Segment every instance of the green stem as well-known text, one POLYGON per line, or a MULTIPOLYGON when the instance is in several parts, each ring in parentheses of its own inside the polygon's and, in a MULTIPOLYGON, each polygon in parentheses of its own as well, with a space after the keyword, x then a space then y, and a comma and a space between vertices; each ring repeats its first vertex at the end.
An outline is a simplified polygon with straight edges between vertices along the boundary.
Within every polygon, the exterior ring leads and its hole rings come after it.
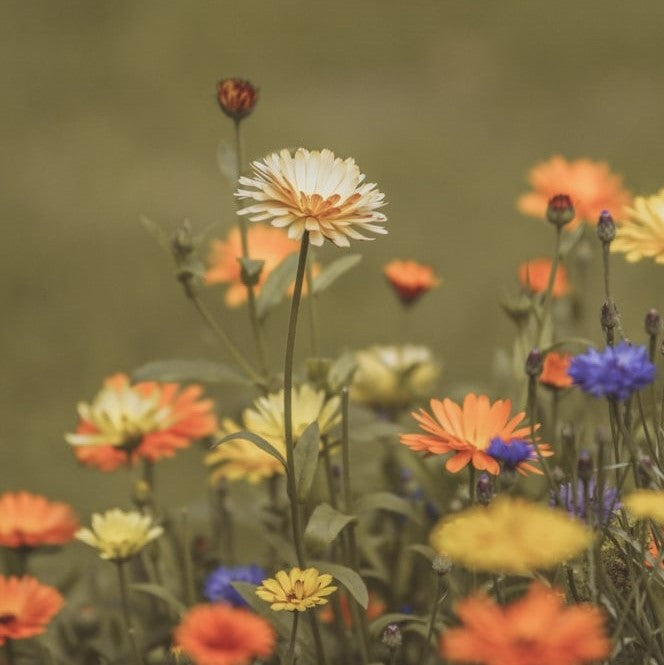
POLYGON ((313 289, 313 277, 311 265, 307 263, 306 270, 306 275, 308 294, 308 306, 312 356, 316 358, 320 357, 320 336, 318 320, 318 298, 313 289))
POLYGON ((431 649, 431 638, 432 638, 439 606, 444 587, 443 576, 441 575, 437 575, 437 583, 436 592, 433 605, 431 611, 429 620, 426 640, 422 646, 418 662, 421 665, 426 665, 431 649))
POLYGON ((553 478, 547 462, 540 450, 536 440, 535 431, 535 416, 536 406, 537 378, 530 375, 528 386, 527 413, 529 421, 531 442, 547 479, 549 485, 549 489, 555 494, 556 490, 556 484, 553 478))
POLYGON ((12 639, 7 639, 5 643, 4 653, 5 655, 5 659, 6 665, 15 665, 15 661, 16 663, 14 648, 12 639))
POLYGON ((296 638, 299 620, 299 616, 300 612, 296 611, 293 614, 293 619, 291 632, 290 639, 287 652, 285 661, 287 665, 293 665, 295 661, 295 650, 296 638))
POLYGON ((128 598, 128 585, 125 567, 127 561, 120 559, 116 560, 117 566, 123 616, 133 658, 135 665, 142 665, 142 661, 137 643, 135 630, 132 623, 128 598))
POLYGON ((182 553, 184 573, 186 598, 188 606, 191 607, 196 603, 195 583, 193 566, 190 543, 188 517, 188 512, 186 508, 181 509, 181 525, 182 553))
POLYGON ((620 338, 625 339, 625 335, 623 330, 621 321, 615 301, 613 299, 610 288, 610 262, 609 258, 610 254, 610 242, 603 242, 602 245, 603 270, 604 276, 604 285, 606 302, 611 310, 620 338))
POLYGON ((546 290, 545 291, 542 300, 542 315, 538 320, 536 340, 535 347, 540 348, 541 346, 545 322, 549 313, 551 298, 556 275, 560 259, 560 252, 562 233, 562 227, 556 225, 556 234, 554 254, 546 290))

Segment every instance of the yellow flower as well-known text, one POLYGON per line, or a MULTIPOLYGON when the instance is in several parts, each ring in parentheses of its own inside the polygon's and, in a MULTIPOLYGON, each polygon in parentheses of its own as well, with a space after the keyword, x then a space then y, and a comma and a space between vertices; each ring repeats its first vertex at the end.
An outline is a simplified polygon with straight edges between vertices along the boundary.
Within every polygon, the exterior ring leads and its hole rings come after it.
POLYGON ((92 518, 92 529, 83 528, 76 532, 76 538, 97 549, 101 558, 117 561, 126 560, 138 552, 148 543, 160 536, 163 532, 163 527, 153 524, 152 519, 135 511, 125 512, 118 509, 113 509, 101 514, 94 514, 92 518))
POLYGON ((664 263, 664 189, 661 189, 657 194, 646 197, 642 196, 636 197, 632 207, 625 207, 626 218, 617 225, 616 237, 611 246, 611 251, 626 253, 626 260, 630 262, 637 262, 644 258, 653 258, 658 263, 664 263))
POLYGON ((308 230, 312 245, 322 246, 325 237, 338 246, 349 246, 349 238, 370 240, 359 231, 370 231, 381 234, 388 233, 380 224, 386 221, 385 215, 377 211, 384 203, 384 196, 373 183, 363 183, 364 178, 352 157, 345 160, 338 158, 329 150, 313 151, 299 148, 293 157, 288 150, 282 150, 252 164, 254 178, 240 177, 239 183, 249 189, 238 189, 236 196, 241 199, 253 199, 255 203, 237 212, 242 215, 248 215, 251 221, 269 221, 274 227, 288 227, 289 238, 298 239, 308 230))
POLYGON ((664 491, 641 489, 633 492, 624 499, 624 503, 630 512, 636 517, 642 519, 651 519, 660 523, 664 523, 664 491))
MULTIPOLYGON (((224 443, 206 455, 205 464, 212 469, 209 478, 211 485, 216 485, 219 480, 223 478, 232 481, 245 479, 250 483, 254 484, 278 474, 285 474, 284 468, 281 463, 272 456, 245 439, 234 439, 224 443)), ((223 419, 218 435, 222 437, 240 431, 244 428, 231 419, 223 419)))
POLYGON ((548 569, 576 555, 590 545, 592 533, 579 521, 558 510, 517 498, 500 497, 487 507, 476 506, 441 520, 434 528, 430 536, 430 542, 437 552, 446 554, 454 561, 474 570, 525 573, 540 569, 548 569))
POLYGON ((303 612, 314 606, 325 604, 329 601, 325 597, 336 591, 337 587, 330 586, 333 579, 330 574, 320 574, 316 568, 302 569, 295 567, 288 573, 282 570, 276 573, 275 578, 269 578, 263 581, 261 586, 256 589, 256 594, 262 599, 271 603, 271 609, 277 611, 283 610, 303 612))
POLYGON ((385 346, 375 345, 364 350, 356 351, 355 356, 358 365, 351 387, 351 399, 360 403, 387 407, 404 406, 416 400, 425 398, 433 389, 440 373, 440 367, 427 347, 411 345, 395 346, 385 346))

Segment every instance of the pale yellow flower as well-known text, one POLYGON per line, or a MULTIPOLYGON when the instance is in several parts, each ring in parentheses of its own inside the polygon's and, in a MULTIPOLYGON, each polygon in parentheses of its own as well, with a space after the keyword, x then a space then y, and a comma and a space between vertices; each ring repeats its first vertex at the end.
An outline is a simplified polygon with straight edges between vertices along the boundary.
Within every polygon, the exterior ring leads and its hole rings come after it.
POLYGON ((293 239, 300 239, 305 231, 309 232, 310 240, 313 245, 321 246, 326 238, 338 246, 349 246, 349 239, 370 240, 360 232, 369 231, 380 234, 388 233, 381 224, 386 221, 385 215, 377 211, 384 203, 384 196, 373 183, 363 183, 364 178, 352 157, 345 160, 336 157, 330 150, 314 151, 299 148, 293 155, 285 149, 252 163, 253 177, 241 177, 238 182, 246 189, 238 189, 236 196, 241 199, 253 199, 255 203, 237 212, 242 215, 248 215, 251 221, 269 221, 274 227, 288 227, 288 236, 293 239))
POLYGON ((473 507, 443 519, 435 526, 430 536, 430 543, 436 551, 470 569, 491 572, 527 573, 540 569, 548 569, 577 555, 590 545, 593 534, 580 521, 571 517, 565 512, 519 498, 499 497, 487 507, 481 506, 473 507))
POLYGON ((384 346, 376 345, 355 353, 357 368, 353 378, 350 395, 353 400, 360 403, 386 407, 404 406, 414 401, 427 397, 433 389, 440 374, 440 365, 434 358, 430 349, 424 346, 407 345, 399 346, 384 346))
POLYGON ((269 578, 263 581, 261 586, 256 589, 257 596, 271 604, 271 609, 277 611, 284 610, 302 612, 317 605, 322 605, 328 602, 327 596, 336 591, 337 587, 331 585, 333 578, 328 574, 320 574, 316 568, 308 568, 304 570, 296 567, 287 572, 282 570, 276 573, 275 578, 269 578))
POLYGON ((92 529, 83 528, 76 532, 76 538, 97 549, 101 558, 117 561, 124 561, 139 552, 145 545, 158 537, 163 533, 163 527, 154 524, 151 518, 135 511, 125 512, 119 509, 112 509, 102 514, 93 514, 92 519, 92 529))
POLYGON ((657 194, 646 197, 640 196, 634 199, 633 206, 625 208, 626 216, 617 226, 616 237, 611 246, 611 251, 624 253, 627 261, 636 262, 644 258, 653 258, 656 263, 664 263, 664 187, 657 194))
POLYGON ((664 491, 660 490, 654 490, 640 489, 629 494, 624 500, 624 504, 633 515, 640 519, 651 519, 657 522, 664 524, 664 491))

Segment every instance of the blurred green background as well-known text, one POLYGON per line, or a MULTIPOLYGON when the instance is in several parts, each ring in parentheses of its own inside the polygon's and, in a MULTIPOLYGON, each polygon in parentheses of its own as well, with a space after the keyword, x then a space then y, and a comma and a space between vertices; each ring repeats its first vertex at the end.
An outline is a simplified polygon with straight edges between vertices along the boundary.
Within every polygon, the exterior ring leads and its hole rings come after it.
MULTIPOLYGON (((501 2, 283 1, 174 2, 4 0, 0 5, 0 68, 2 84, 0 179, 2 194, 2 372, 0 488, 27 489, 72 502, 82 513, 116 504, 128 487, 127 473, 108 475, 77 467, 62 435, 76 426, 75 402, 93 397, 105 376, 163 357, 219 357, 219 351, 178 289, 172 263, 137 221, 142 213, 171 230, 186 217, 199 229, 215 221, 221 236, 235 220, 231 190, 220 174, 215 159, 219 139, 232 139, 232 126, 215 105, 215 81, 228 75, 248 78, 260 87, 260 104, 245 125, 247 155, 256 158, 281 147, 331 148, 340 156, 353 156, 367 176, 386 193, 389 235, 352 248, 365 256, 361 266, 327 292, 322 302, 323 348, 331 356, 343 348, 398 340, 399 307, 384 283, 380 267, 391 258, 415 258, 433 264, 445 282, 411 313, 410 339, 432 345, 444 361, 443 393, 460 384, 478 389, 489 386, 495 347, 509 347, 512 330, 498 303, 515 288, 517 264, 552 250, 552 231, 544 223, 521 217, 514 208, 530 165, 553 154, 607 160, 635 192, 650 193, 664 185, 662 46, 663 2, 505 0, 501 2)), ((617 298, 629 327, 638 336, 645 309, 662 305, 662 267, 645 263, 630 267, 618 256, 614 258, 617 298)), ((160 500, 172 506, 199 496, 203 475, 198 449, 160 465, 160 500)), ((207 293, 236 340, 247 339, 245 312, 225 312, 219 288, 207 293)), ((270 323, 274 363, 281 363, 286 321, 283 307, 270 323)), ((234 393, 214 387, 223 414, 238 402, 234 393)), ((592 313, 600 306, 600 272, 596 272, 588 299, 592 313)), ((327 262, 344 251, 329 247, 321 253, 327 262)), ((306 354, 307 336, 301 335, 299 351, 306 354)))

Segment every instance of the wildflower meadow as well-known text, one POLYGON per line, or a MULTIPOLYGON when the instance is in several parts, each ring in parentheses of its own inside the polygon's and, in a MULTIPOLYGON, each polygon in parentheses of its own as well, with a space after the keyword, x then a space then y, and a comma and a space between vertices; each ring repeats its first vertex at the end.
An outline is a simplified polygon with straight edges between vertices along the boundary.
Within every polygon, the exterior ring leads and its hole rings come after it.
MULTIPOLYGON (((322 145, 262 145, 252 132, 257 117, 273 113, 269 82, 222 74, 201 95, 218 119, 217 175, 230 194, 221 224, 164 218, 137 209, 135 226, 168 275, 145 303, 145 317, 167 292, 182 303, 172 318, 185 317, 197 331, 186 347, 156 356, 147 341, 143 360, 131 366, 105 366, 91 388, 74 369, 67 377, 47 376, 53 392, 66 383, 80 397, 67 404, 67 429, 47 442, 58 462, 0 488, 0 665, 664 665, 664 329, 656 301, 635 316, 618 276, 637 270, 649 284, 659 281, 664 259, 664 182, 650 189, 602 156, 548 151, 514 173, 516 196, 506 193, 514 220, 500 220, 502 244, 483 249, 499 255, 520 235, 536 250, 493 275, 501 296, 490 303, 490 288, 467 294, 472 310, 464 349, 421 341, 443 338, 456 314, 444 296, 464 280, 451 278, 436 248, 462 255, 463 270, 472 273, 481 261, 482 231, 463 244, 433 218, 424 226, 432 251, 424 257, 393 241, 393 229, 409 224, 361 151, 322 145), (463 368, 480 346, 490 360, 483 373, 447 379, 448 364, 463 368), (350 320, 334 292, 343 288, 362 304, 350 320), (74 480, 49 483, 49 477, 86 479, 95 490, 79 501, 74 480), (382 265, 365 261, 366 248, 382 245, 382 265), (365 344, 354 344, 354 326, 367 332, 365 344), (506 344, 491 333, 502 326, 508 333, 506 344)), ((103 316, 104 301, 67 315, 73 329, 79 318, 103 316)), ((81 334, 76 343, 96 356, 94 337, 81 334)), ((308 113, 305 90, 298 92, 299 113, 308 113)), ((186 203, 191 191, 182 186, 177 195, 186 203)), ((26 420, 39 418, 35 402, 26 420)), ((94 271, 78 277, 94 284, 94 271)), ((113 336, 113 316, 103 320, 113 336)))

